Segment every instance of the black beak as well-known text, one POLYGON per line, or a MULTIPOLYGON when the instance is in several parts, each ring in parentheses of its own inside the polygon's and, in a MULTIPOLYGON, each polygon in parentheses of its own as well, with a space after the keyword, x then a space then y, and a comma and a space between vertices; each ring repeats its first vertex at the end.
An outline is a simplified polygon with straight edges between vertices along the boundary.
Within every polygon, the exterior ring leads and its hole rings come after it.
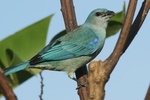
POLYGON ((108 11, 107 10, 106 15, 110 15, 114 16, 115 14, 116 13, 112 11, 108 11))

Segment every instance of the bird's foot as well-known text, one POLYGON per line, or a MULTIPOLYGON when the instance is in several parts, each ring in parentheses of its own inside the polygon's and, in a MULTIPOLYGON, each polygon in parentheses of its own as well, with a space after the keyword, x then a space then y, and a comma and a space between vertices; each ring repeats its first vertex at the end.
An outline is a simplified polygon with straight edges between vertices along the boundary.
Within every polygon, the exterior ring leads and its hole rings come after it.
POLYGON ((78 86, 77 86, 76 90, 82 87, 87 87, 88 85, 88 83, 86 82, 78 82, 78 86))
POLYGON ((88 85, 88 83, 86 82, 82 82, 78 81, 75 77, 69 77, 72 79, 77 82, 78 86, 77 86, 76 90, 82 87, 87 87, 88 85))

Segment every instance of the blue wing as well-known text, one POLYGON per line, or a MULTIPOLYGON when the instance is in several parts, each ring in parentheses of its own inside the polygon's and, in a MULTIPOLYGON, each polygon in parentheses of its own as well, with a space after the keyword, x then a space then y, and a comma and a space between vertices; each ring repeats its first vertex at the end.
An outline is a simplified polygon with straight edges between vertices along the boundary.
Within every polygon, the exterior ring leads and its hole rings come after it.
POLYGON ((62 60, 69 59, 81 56, 88 55, 92 54, 93 53, 97 50, 98 47, 99 39, 95 33, 90 29, 86 29, 78 28, 78 29, 63 36, 64 37, 59 38, 53 43, 48 45, 40 52, 34 57, 30 60, 30 64, 33 64, 45 61, 56 60, 62 60))

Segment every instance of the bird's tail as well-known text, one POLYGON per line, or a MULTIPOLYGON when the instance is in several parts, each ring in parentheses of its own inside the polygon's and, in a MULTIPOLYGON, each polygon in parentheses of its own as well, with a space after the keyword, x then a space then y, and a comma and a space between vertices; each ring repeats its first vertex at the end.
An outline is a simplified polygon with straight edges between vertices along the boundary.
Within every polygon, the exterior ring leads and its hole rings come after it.
POLYGON ((22 63, 21 63, 8 68, 4 69, 4 73, 6 76, 13 73, 17 72, 26 68, 29 66, 29 61, 27 61, 22 63))

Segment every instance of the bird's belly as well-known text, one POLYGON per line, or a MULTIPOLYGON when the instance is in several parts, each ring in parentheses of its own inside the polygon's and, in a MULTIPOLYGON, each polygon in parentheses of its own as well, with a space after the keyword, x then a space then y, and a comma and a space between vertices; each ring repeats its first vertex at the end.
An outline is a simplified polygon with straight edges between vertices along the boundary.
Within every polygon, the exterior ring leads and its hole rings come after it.
POLYGON ((86 64, 91 60, 91 57, 89 56, 80 56, 82 57, 78 57, 70 59, 62 60, 58 61, 54 61, 44 62, 30 67, 35 68, 49 70, 64 71, 71 72, 69 71, 74 71, 80 67, 81 67, 86 64))
POLYGON ((60 70, 61 72, 61 70, 69 72, 72 71, 74 71, 80 67, 81 67, 86 64, 90 61, 91 57, 87 56, 83 56, 75 58, 59 61, 51 62, 51 64, 54 68, 55 66, 55 70, 60 70))

